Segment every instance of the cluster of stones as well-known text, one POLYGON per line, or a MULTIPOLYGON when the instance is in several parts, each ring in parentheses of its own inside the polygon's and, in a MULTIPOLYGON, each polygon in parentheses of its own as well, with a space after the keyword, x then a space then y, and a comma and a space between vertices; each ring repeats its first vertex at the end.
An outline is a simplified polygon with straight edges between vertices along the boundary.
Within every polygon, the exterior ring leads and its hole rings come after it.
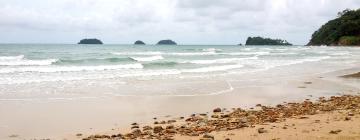
MULTIPOLYGON (((236 129, 240 129, 246 127, 254 127, 254 125, 267 123, 280 122, 288 118, 307 118, 303 115, 312 115, 324 112, 339 110, 355 110, 360 108, 360 96, 346 95, 337 97, 333 96, 328 99, 321 97, 317 102, 313 102, 308 99, 300 103, 288 103, 276 105, 275 107, 265 106, 259 104, 254 108, 247 110, 237 108, 230 111, 218 108, 214 109, 212 115, 204 114, 194 114, 187 118, 186 119, 182 117, 180 119, 185 120, 180 123, 176 123, 176 120, 161 121, 161 122, 156 121, 153 126, 143 126, 142 130, 137 123, 132 124, 132 132, 125 134, 119 134, 110 136, 106 135, 93 135, 83 140, 94 139, 151 139, 172 140, 175 135, 198 136, 203 136, 202 140, 210 140, 215 138, 208 134, 214 131, 224 131, 236 129)), ((266 130, 262 130, 258 129, 259 133, 266 133, 266 130)))

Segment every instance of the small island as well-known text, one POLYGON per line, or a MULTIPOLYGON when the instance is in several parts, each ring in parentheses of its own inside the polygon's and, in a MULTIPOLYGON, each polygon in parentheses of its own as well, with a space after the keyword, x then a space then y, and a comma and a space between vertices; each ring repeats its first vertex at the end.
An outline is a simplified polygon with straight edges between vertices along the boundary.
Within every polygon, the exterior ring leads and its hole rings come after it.
POLYGON ((338 13, 338 17, 335 19, 329 21, 325 24, 321 26, 321 28, 314 32, 310 41, 307 45, 320 45, 341 46, 360 46, 360 9, 356 10, 351 10, 347 9, 343 11, 338 13))
POLYGON ((289 45, 293 45, 285 40, 268 38, 258 37, 248 37, 245 45, 282 45, 284 46, 289 45))
POLYGON ((173 41, 168 39, 169 40, 162 40, 157 43, 157 45, 177 45, 177 43, 173 41))
POLYGON ((95 38, 93 39, 83 39, 77 44, 102 44, 104 43, 100 40, 95 38))
POLYGON ((135 41, 134 45, 144 45, 146 44, 142 41, 140 40, 136 40, 138 41, 135 41))

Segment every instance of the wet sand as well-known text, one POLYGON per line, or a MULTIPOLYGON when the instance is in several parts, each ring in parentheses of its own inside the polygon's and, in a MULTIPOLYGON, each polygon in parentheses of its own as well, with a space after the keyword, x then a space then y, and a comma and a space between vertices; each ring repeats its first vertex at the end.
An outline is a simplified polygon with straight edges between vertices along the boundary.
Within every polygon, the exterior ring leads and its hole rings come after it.
MULTIPOLYGON (((288 76, 273 78, 272 75, 264 78, 247 80, 251 78, 244 77, 238 78, 241 80, 213 79, 208 79, 214 81, 213 85, 218 85, 224 93, 209 95, 183 96, 128 96, 106 97, 94 99, 65 100, 26 102, 18 101, 4 101, 0 102, 0 137, 2 139, 40 139, 44 138, 57 139, 79 139, 94 134, 116 134, 113 132, 120 132, 125 133, 131 126, 130 124, 135 122, 141 124, 152 124, 154 117, 161 119, 175 119, 182 116, 187 117, 191 114, 205 113, 216 107, 227 108, 249 108, 259 103, 271 106, 285 101, 290 102, 302 101, 307 98, 314 100, 322 96, 328 97, 333 95, 350 94, 357 94, 359 91, 358 81, 344 79, 337 77, 343 73, 348 73, 348 71, 332 73, 325 73, 303 76, 305 75, 297 75, 293 77, 288 76), (82 133, 82 137, 75 137, 77 133, 82 133), (231 84, 227 86, 227 82, 231 84)), ((152 81, 154 85, 161 85, 162 80, 158 81, 152 81)), ((199 87, 206 87, 206 84, 199 87)), ((348 70, 352 72, 355 70, 348 70)))

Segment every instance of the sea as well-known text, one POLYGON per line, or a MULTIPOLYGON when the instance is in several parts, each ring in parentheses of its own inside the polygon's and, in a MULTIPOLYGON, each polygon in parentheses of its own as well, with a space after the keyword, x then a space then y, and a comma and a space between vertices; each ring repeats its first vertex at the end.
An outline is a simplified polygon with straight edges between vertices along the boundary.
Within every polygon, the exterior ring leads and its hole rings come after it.
POLYGON ((93 98, 113 96, 139 96, 174 95, 211 94, 204 91, 182 91, 189 86, 180 86, 187 83, 193 87, 197 84, 191 82, 207 81, 221 77, 235 77, 239 79, 246 75, 257 73, 269 74, 269 70, 276 69, 292 71, 292 67, 307 64, 317 64, 310 67, 301 67, 295 71, 309 71, 320 68, 320 71, 343 69, 357 66, 360 61, 360 48, 354 47, 297 46, 243 46, 221 45, 176 45, 172 46, 164 45, 85 45, 63 44, 0 44, 0 100, 55 100, 81 98, 93 98), (177 83, 175 86, 170 83, 177 83))

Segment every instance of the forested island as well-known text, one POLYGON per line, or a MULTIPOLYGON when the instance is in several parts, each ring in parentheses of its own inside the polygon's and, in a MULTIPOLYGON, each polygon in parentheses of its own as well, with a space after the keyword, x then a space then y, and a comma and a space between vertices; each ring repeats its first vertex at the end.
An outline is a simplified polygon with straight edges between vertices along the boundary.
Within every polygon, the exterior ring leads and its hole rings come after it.
POLYGON ((102 44, 104 43, 100 40, 95 38, 93 39, 83 39, 77 44, 102 44))
POLYGON ((161 40, 156 44, 159 45, 177 45, 177 43, 173 41, 168 39, 169 40, 161 40))
POLYGON ((285 40, 268 38, 258 37, 248 37, 245 45, 293 45, 285 40))
POLYGON ((329 21, 325 24, 321 26, 321 28, 316 31, 312 34, 312 37, 308 45, 321 45, 342 46, 353 46, 360 45, 360 9, 355 10, 351 10, 347 9, 343 11, 338 13, 338 17, 335 19, 329 21))
POLYGON ((139 40, 138 40, 134 42, 134 45, 145 45, 145 43, 143 41, 139 40))

